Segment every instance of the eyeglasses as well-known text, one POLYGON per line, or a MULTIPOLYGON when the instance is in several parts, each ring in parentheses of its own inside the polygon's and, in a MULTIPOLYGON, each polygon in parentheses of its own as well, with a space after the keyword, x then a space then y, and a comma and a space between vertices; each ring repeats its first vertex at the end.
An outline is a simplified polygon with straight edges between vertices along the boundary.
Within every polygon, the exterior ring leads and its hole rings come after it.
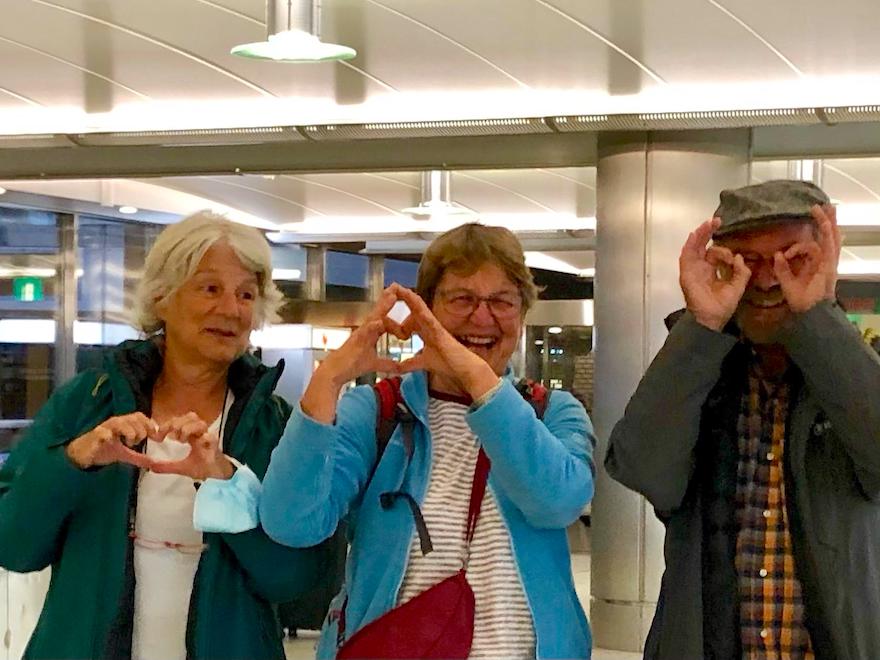
MULTIPOLYGON (((773 272, 775 260, 775 254, 767 257, 759 254, 746 252, 748 253, 739 253, 743 258, 744 263, 753 274, 760 268, 765 265, 773 272)), ((807 261, 807 256, 804 254, 797 254, 788 260, 791 269, 796 275, 807 261)))
POLYGON ((486 297, 478 296, 470 292, 462 290, 439 292, 439 296, 447 311, 452 315, 465 318, 473 314, 482 302, 486 303, 491 314, 497 319, 508 319, 514 317, 520 312, 522 301, 518 295, 510 294, 499 294, 486 297))
POLYGON ((174 550, 182 554, 191 555, 197 555, 203 553, 209 546, 203 543, 199 544, 186 544, 167 541, 154 540, 140 536, 135 531, 130 531, 129 536, 132 540, 134 544, 147 549, 158 550, 167 549, 174 550))

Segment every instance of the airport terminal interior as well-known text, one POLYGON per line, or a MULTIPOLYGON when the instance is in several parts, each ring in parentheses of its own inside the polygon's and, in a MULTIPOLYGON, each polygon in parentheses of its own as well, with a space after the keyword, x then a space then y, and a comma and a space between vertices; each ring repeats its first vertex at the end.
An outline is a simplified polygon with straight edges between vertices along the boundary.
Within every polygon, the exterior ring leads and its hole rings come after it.
MULTIPOLYGON (((610 431, 664 337, 663 317, 684 305, 676 274, 678 253, 689 232, 713 213, 721 189, 783 178, 813 181, 830 195, 844 236, 837 297, 867 342, 880 332, 880 4, 869 0, 736 0, 64 0, 1 0, 0 25, 0 465, 53 391, 83 369, 99 365, 107 349, 138 334, 131 322, 132 300, 148 251, 163 228, 205 208, 263 231, 272 249, 273 279, 286 298, 281 321, 251 334, 252 349, 266 364, 287 363, 276 392, 293 403, 302 395, 316 366, 349 338, 387 284, 414 286, 420 256, 433 237, 466 221, 503 226, 517 233, 541 294, 528 314, 512 366, 519 375, 579 396, 596 428, 597 494, 568 532, 576 590, 592 625, 597 660, 639 659, 659 592, 664 529, 645 500, 610 480, 600 468, 610 431), (296 63, 237 56, 230 50, 287 31, 301 32, 356 51, 290 55, 296 63)), ((39 615, 50 573, 16 574, 0 570, 0 660, 19 660, 39 615)), ((406 341, 384 337, 379 351, 395 360, 408 360, 422 348, 418 335, 406 341)), ((285 646, 290 658, 313 657, 315 630, 291 631, 285 646)))

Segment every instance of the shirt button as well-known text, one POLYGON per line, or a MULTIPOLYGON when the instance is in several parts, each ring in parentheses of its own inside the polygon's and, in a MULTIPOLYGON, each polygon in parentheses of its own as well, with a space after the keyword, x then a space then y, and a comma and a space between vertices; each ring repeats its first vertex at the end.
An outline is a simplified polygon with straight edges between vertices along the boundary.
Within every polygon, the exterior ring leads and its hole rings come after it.
POLYGON ((766 458, 767 460, 772 462, 775 458, 775 454, 773 452, 769 452, 766 454, 766 458))
POLYGON ((766 518, 770 518, 772 514, 773 513, 769 510, 764 510, 763 513, 763 517, 766 518))
POLYGON ((766 639, 769 635, 769 631, 766 629, 762 629, 760 632, 760 636, 762 639, 766 639))
POLYGON ((759 574, 761 577, 765 577, 768 575, 768 571, 766 569, 762 568, 761 570, 760 568, 759 574))

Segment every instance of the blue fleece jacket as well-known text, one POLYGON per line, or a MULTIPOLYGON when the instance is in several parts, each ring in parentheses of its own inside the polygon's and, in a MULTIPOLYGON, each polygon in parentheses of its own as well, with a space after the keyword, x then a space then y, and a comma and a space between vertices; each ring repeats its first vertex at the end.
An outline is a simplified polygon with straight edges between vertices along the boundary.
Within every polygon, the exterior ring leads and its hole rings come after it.
MULTIPOLYGON (((276 541, 296 547, 311 547, 330 536, 344 517, 349 521, 351 544, 343 590, 334 600, 323 629, 317 657, 323 660, 336 657, 339 609, 347 597, 345 639, 395 606, 406 569, 415 524, 406 502, 399 499, 390 510, 381 509, 379 493, 402 489, 422 504, 431 474, 431 435, 428 426, 428 390, 424 371, 405 376, 400 391, 416 418, 413 457, 407 469, 400 426, 396 430, 367 489, 368 479, 376 458, 376 400, 371 387, 361 386, 346 394, 339 403, 335 424, 321 424, 296 408, 276 449, 265 477, 260 500, 260 516, 265 531, 276 541)), ((590 658, 591 642, 589 627, 574 588, 565 528, 577 519, 594 492, 593 442, 592 427, 583 407, 568 392, 554 391, 542 422, 508 379, 485 404, 467 414, 467 422, 488 454, 492 465, 488 485, 495 497, 510 534, 513 554, 535 626, 538 658, 590 658)))

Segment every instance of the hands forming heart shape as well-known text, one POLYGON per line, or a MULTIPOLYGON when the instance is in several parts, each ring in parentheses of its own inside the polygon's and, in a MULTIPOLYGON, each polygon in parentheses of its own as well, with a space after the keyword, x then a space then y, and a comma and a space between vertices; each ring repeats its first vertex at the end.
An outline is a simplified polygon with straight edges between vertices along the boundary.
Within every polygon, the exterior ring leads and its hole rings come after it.
POLYGON ((362 325, 354 331, 344 345, 330 355, 320 366, 325 376, 329 376, 333 385, 339 387, 365 373, 376 372, 395 375, 420 370, 424 370, 451 378, 461 385, 463 390, 470 391, 471 382, 478 372, 490 368, 487 362, 464 346, 441 324, 421 297, 412 290, 395 283, 384 290, 375 307, 362 325), (418 334, 424 342, 424 349, 407 361, 401 363, 377 355, 377 341, 385 334, 391 334, 402 340, 408 340, 414 334, 418 334), (400 323, 389 317, 389 313, 398 301, 405 302, 411 313, 400 323))
POLYGON ((233 472, 232 465, 220 450, 220 441, 216 434, 209 431, 209 426, 193 412, 170 419, 160 425, 143 414, 138 412, 109 418, 90 431, 72 441, 66 448, 67 454, 71 461, 82 469, 116 463, 126 463, 158 473, 185 475, 197 480, 209 478, 229 478, 233 472), (177 461, 159 461, 131 448, 146 439, 160 442, 171 439, 190 445, 189 455, 177 461))

